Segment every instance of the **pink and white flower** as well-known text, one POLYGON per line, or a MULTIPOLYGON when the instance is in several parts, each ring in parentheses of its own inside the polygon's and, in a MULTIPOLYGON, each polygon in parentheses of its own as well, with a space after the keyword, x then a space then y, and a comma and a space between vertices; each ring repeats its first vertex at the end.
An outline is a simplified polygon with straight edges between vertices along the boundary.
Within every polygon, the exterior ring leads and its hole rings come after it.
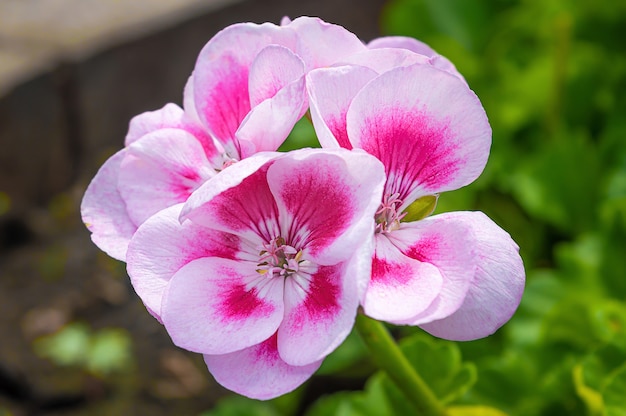
POLYGON ((431 214, 438 194, 468 185, 480 175, 486 163, 491 142, 491 130, 481 103, 462 78, 449 69, 441 68, 424 55, 406 56, 407 48, 374 49, 347 65, 314 70, 307 75, 312 118, 321 143, 326 147, 361 148, 384 162, 387 178, 382 200, 376 215, 375 250, 372 262, 372 277, 362 302, 365 313, 374 318, 398 324, 419 325, 432 334, 453 340, 470 340, 490 335, 512 316, 520 301, 524 283, 524 270, 517 246, 509 236, 482 213, 464 212, 437 215, 417 221, 404 222, 404 216, 414 202, 430 201, 430 209, 419 217, 431 214), (379 58, 383 53, 398 57, 393 64, 379 58))
POLYGON ((378 207, 385 179, 383 166, 377 159, 362 151, 304 149, 284 154, 262 152, 237 163, 196 190, 187 201, 158 212, 142 224, 132 238, 127 255, 128 271, 135 289, 149 310, 161 320, 176 345, 204 355, 209 370, 224 387, 253 398, 266 399, 286 393, 304 382, 319 366, 322 360, 344 340, 352 328, 361 296, 371 273, 372 239, 375 225, 372 219, 378 207))
POLYGON ((131 121, 124 148, 105 162, 87 189, 81 208, 84 223, 92 233, 92 239, 96 245, 116 259, 125 260, 127 244, 139 225, 156 212, 186 200, 201 184, 231 164, 261 151, 275 151, 308 108, 304 76, 312 68, 329 65, 342 57, 367 49, 353 34, 343 28, 315 18, 301 17, 282 25, 245 23, 232 25, 215 35, 201 51, 194 70, 184 89, 184 110, 174 104, 168 104, 160 110, 141 114, 131 121))

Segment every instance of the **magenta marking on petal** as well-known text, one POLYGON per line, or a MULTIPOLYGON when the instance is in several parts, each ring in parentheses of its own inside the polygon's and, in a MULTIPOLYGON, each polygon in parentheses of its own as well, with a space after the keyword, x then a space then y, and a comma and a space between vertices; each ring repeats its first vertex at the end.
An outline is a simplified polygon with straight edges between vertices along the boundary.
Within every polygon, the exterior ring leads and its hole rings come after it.
POLYGON ((340 177, 335 176, 337 169, 334 164, 335 160, 318 158, 307 163, 302 163, 292 171, 290 176, 284 179, 280 189, 280 195, 288 212, 292 214, 294 218, 288 239, 294 247, 307 247, 314 256, 327 246, 349 226, 355 212, 354 203, 352 197, 354 190, 345 184, 340 177), (305 235, 300 233, 303 229, 308 231, 305 235))
POLYGON ((340 114, 339 114, 334 118, 327 120, 328 127, 337 141, 340 147, 345 148, 351 150, 353 147, 348 137, 346 123, 346 111, 344 111, 340 114))
POLYGON ((214 66, 223 69, 216 69, 212 76, 216 78, 207 85, 197 85, 195 95, 200 115, 213 133, 224 146, 227 152, 237 154, 230 154, 231 157, 239 157, 239 145, 234 135, 242 121, 251 109, 249 100, 248 83, 248 68, 236 61, 234 57, 226 56, 214 66), (197 90, 203 87, 210 88, 209 92, 197 90))
MULTIPOLYGON (((238 319, 242 320, 254 315, 270 315, 274 310, 274 306, 264 302, 258 297, 256 289, 246 289, 245 285, 234 285, 224 295, 224 299, 219 308, 225 318, 232 319, 238 319)), ((228 273, 228 271, 223 272, 228 273)))
POLYGON ((428 189, 439 189, 454 179, 454 173, 458 171, 462 162, 455 155, 458 146, 450 136, 449 124, 448 120, 435 120, 433 116, 425 113, 407 113, 402 109, 387 109, 384 114, 379 114, 367 120, 364 124, 366 131, 361 132, 366 139, 362 143, 362 148, 382 161, 389 177, 385 192, 390 194, 399 193, 400 199, 405 200, 408 195, 418 186, 428 189))
POLYGON ((391 286, 400 286, 405 284, 409 281, 413 271, 408 263, 392 263, 382 258, 374 256, 372 262, 372 281, 376 283, 391 286))
POLYGON ((316 273, 312 275, 303 306, 294 317, 294 327, 298 328, 306 321, 323 321, 337 314, 341 308, 339 302, 341 294, 339 268, 332 266, 318 268, 316 273))
POLYGON ((181 247, 182 255, 189 261, 200 258, 207 257, 217 257, 226 259, 237 260, 240 249, 240 239, 235 235, 228 233, 210 229, 197 228, 201 230, 207 230, 204 232, 199 232, 195 238, 188 241, 188 247, 181 247))
POLYGON ((429 260, 436 256, 436 252, 437 253, 442 242, 440 235, 431 235, 426 237, 419 240, 416 245, 411 246, 405 253, 408 257, 415 259, 422 262, 429 262, 429 260))
POLYGON ((216 208, 213 213, 222 223, 234 231, 253 230, 267 242, 276 236, 276 230, 269 228, 277 216, 277 209, 275 201, 269 189, 266 177, 266 173, 270 164, 266 164, 253 174, 244 179, 239 185, 231 188, 219 194, 208 203, 216 208))
POLYGON ((272 336, 265 341, 258 345, 255 351, 257 361, 272 362, 279 360, 281 360, 278 351, 277 331, 272 336))

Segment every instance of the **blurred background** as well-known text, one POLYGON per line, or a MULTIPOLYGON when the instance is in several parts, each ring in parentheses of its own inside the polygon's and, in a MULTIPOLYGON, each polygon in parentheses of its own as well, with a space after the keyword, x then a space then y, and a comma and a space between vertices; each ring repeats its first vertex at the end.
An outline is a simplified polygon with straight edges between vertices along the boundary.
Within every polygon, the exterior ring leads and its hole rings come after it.
MULTIPOLYGON (((458 0, 203 0, 0 0, 0 415, 364 415, 399 414, 398 402, 376 373, 358 337, 353 335, 327 359, 319 373, 295 392, 270 402, 258 402, 234 396, 214 382, 199 356, 174 347, 163 328, 147 313, 129 285, 124 265, 107 257, 93 245, 80 219, 79 204, 85 188, 103 161, 121 147, 131 117, 171 102, 181 104, 183 87, 202 46, 221 28, 243 21, 279 23, 283 16, 311 15, 342 25, 366 41, 381 35, 410 35, 425 42, 454 63, 483 102, 493 129, 492 153, 485 172, 473 185, 440 196, 437 211, 483 210, 519 243, 527 272, 527 288, 519 310, 509 323, 488 339, 464 343, 436 340, 417 329, 392 328, 413 362, 441 398, 452 404, 480 404, 513 415, 626 415, 626 113, 626 0, 488 0, 477 2, 458 0)), ((298 124, 286 146, 314 143, 310 125, 298 124)))

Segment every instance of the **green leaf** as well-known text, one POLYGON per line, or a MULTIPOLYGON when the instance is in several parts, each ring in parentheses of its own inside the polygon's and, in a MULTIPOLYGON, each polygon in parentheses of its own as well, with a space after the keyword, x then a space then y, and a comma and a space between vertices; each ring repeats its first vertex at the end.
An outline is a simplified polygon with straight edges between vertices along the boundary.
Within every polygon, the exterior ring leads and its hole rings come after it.
POLYGON ((573 375, 574 383, 577 395, 581 398, 587 407, 588 413, 591 416, 602 416, 604 408, 604 402, 601 394, 597 391, 585 384, 582 365, 574 366, 573 375))
POLYGON ((507 416, 507 414, 495 408, 486 406, 478 405, 469 405, 465 406, 452 406, 447 409, 448 416, 507 416))
POLYGON ((90 339, 90 330, 85 324, 79 323, 71 323, 66 326, 56 333, 44 337, 35 341, 34 347, 37 354, 42 357, 47 358, 59 365, 74 365, 81 364, 86 360, 89 349, 90 339))
POLYGON ((606 406, 606 416, 626 416, 626 402, 624 398, 626 391, 626 363, 613 372, 603 390, 603 395, 606 406))
MULTIPOLYGON (((342 392, 329 396, 324 397, 314 403, 307 412, 305 416, 325 416, 329 415, 340 416, 392 416, 399 413, 395 413, 392 407, 392 401, 385 390, 384 381, 385 377, 380 371, 369 378, 363 391, 355 392, 342 392)), ((409 413, 413 411, 413 407, 408 403, 399 391, 400 397, 395 397, 400 401, 393 404, 401 407, 409 409, 409 413)))
POLYGON ((217 405, 212 410, 202 413, 201 416, 281 416, 273 407, 270 403, 250 399, 240 396, 229 396, 219 401, 217 405))
POLYGON ((114 329, 104 329, 98 332, 92 337, 88 355, 86 358, 86 364, 88 369, 97 374, 107 374, 116 371, 124 370, 132 361, 131 350, 132 343, 129 334, 123 329, 116 328, 114 329))
POLYGON ((443 403, 449 403, 457 399, 462 395, 475 383, 477 378, 475 366, 471 363, 462 363, 459 347, 453 342, 440 341, 425 337, 421 333, 401 340, 400 347, 411 364, 443 403))
POLYGON ((541 152, 527 159, 512 178, 512 189, 519 201, 532 215, 557 227, 564 232, 570 234, 592 229, 595 224, 595 213, 599 204, 599 194, 598 183, 600 179, 600 162, 597 149, 583 134, 572 134, 568 135, 564 132, 558 137, 554 137, 542 147, 541 152))
POLYGON ((355 331, 352 331, 343 343, 325 359, 320 368, 316 374, 325 375, 341 373, 342 376, 346 377, 354 375, 366 375, 366 372, 371 373, 372 367, 363 363, 367 358, 367 350, 362 340, 355 331))

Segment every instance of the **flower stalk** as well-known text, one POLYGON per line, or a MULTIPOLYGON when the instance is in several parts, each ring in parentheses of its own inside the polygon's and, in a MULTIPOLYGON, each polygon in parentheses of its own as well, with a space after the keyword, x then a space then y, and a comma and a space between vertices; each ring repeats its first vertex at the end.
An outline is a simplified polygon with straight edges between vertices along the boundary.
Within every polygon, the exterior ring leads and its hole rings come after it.
POLYGON ((414 405, 419 415, 428 416, 443 416, 447 414, 444 407, 438 400, 433 392, 410 364, 382 322, 369 318, 362 314, 357 314, 356 328, 371 354, 377 366, 385 372, 400 390, 404 393, 406 398, 414 405))

